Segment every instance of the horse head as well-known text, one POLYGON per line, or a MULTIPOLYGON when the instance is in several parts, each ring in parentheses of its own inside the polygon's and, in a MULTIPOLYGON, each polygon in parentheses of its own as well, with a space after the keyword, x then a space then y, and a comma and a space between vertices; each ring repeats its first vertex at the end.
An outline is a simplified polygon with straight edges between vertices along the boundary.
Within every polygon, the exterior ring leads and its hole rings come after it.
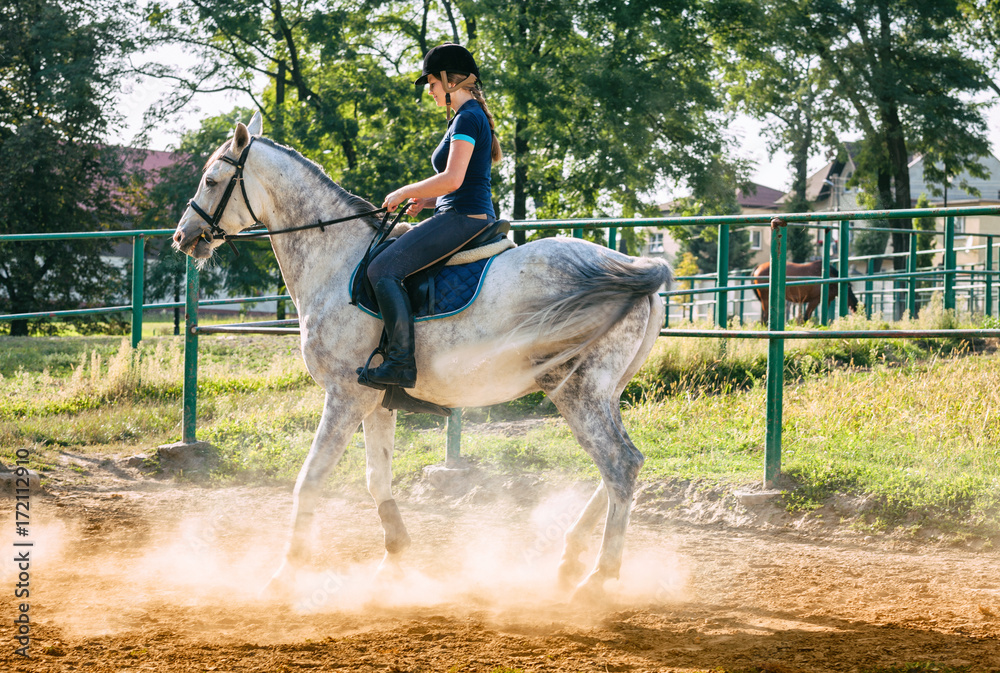
POLYGON ((256 112, 247 126, 238 121, 232 138, 218 148, 207 162, 195 196, 191 199, 180 220, 173 238, 173 248, 197 259, 209 259, 225 241, 225 235, 233 234, 260 223, 251 206, 244 171, 253 139, 262 133, 262 118, 260 113, 256 112), (233 195, 238 182, 240 197, 233 195), (239 201, 232 207, 227 207, 232 199, 239 201))

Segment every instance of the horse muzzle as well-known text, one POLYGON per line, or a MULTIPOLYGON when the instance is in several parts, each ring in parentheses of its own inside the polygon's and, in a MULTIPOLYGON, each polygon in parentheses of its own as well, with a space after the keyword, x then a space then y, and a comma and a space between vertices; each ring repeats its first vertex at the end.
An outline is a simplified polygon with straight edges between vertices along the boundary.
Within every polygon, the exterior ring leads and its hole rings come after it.
POLYGON ((173 248, 196 259, 207 259, 213 255, 215 247, 213 237, 207 228, 194 223, 181 223, 173 236, 173 248))

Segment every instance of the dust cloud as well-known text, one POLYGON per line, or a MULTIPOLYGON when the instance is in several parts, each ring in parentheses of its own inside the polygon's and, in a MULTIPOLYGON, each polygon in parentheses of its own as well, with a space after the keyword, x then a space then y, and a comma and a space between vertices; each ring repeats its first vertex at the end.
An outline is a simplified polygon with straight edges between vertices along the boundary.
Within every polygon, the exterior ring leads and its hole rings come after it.
MULTIPOLYGON (((398 573, 376 573, 382 559, 381 530, 371 500, 324 498, 315 516, 312 561, 298 572, 288 594, 264 598, 259 593, 280 563, 289 526, 290 498, 287 493, 256 494, 248 489, 204 489, 178 504, 176 492, 122 495, 123 511, 66 519, 70 507, 43 510, 32 532, 36 566, 32 597, 36 618, 72 636, 101 636, 134 629, 179 615, 177 632, 198 631, 210 623, 215 635, 283 640, 315 636, 307 619, 313 615, 390 616, 408 610, 438 610, 453 617, 464 612, 543 620, 582 617, 583 613, 557 586, 556 573, 565 534, 585 504, 588 496, 578 488, 556 491, 529 509, 505 500, 471 507, 398 501, 413 540, 398 573), (267 626, 282 615, 286 627, 276 631, 267 626)), ((671 549, 645 549, 633 552, 627 546, 620 580, 608 582, 609 606, 616 609, 684 601, 689 572, 682 558, 671 549)), ((581 560, 592 567, 600 541, 599 526, 581 560)), ((8 559, 3 565, 1 583, 11 586, 17 570, 8 559)))

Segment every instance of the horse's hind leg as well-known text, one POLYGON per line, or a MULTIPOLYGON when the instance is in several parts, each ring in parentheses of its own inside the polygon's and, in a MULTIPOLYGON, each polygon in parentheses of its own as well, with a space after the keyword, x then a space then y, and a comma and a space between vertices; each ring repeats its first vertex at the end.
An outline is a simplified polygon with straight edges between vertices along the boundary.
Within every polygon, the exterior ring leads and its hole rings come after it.
MULTIPOLYGON (((566 533, 564 550, 558 572, 560 586, 567 590, 585 573, 585 567, 579 560, 579 556, 586 548, 587 538, 591 535, 599 521, 602 513, 606 512, 609 504, 608 489, 602 480, 578 519, 566 533)), ((631 362, 621 377, 614 391, 612 400, 618 400, 628 383, 639 370, 652 349, 659 334, 666 308, 663 301, 658 297, 650 297, 650 313, 647 323, 645 335, 631 362)), ((621 436, 628 442, 628 438, 619 413, 611 415, 621 436)))
POLYGON ((368 489, 374 499, 384 532, 384 544, 386 552, 380 570, 396 565, 401 554, 410 544, 411 540, 408 534, 393 496, 391 487, 392 475, 391 469, 394 440, 396 413, 379 406, 363 421, 367 463, 366 474, 368 489))
POLYGON ((626 533, 637 476, 644 459, 625 431, 621 419, 618 400, 625 375, 633 369, 637 356, 647 354, 654 338, 649 336, 650 305, 639 305, 587 353, 574 371, 572 362, 539 376, 538 382, 566 420, 579 444, 593 459, 602 477, 605 495, 596 491, 578 521, 567 535, 567 548, 562 569, 567 574, 574 570, 572 563, 601 508, 606 505, 606 518, 603 538, 596 566, 590 576, 578 587, 577 594, 586 598, 602 595, 605 581, 619 576, 626 533))
POLYGON ((602 594, 605 580, 618 578, 623 555, 625 534, 628 524, 637 475, 644 461, 643 456, 624 433, 617 407, 617 401, 608 396, 601 398, 588 397, 585 391, 577 390, 561 390, 553 396, 553 402, 566 419, 579 443, 595 462, 602 477, 606 498, 598 492, 594 494, 575 528, 579 537, 567 535, 567 545, 574 543, 588 532, 588 526, 606 502, 606 519, 603 538, 596 565, 589 577, 578 587, 577 594, 585 598, 597 597, 602 594))
POLYGON ((588 502, 578 519, 566 533, 564 549, 558 570, 558 577, 560 588, 567 590, 571 589, 579 580, 586 571, 584 564, 579 560, 579 556, 586 548, 588 539, 599 522, 602 514, 606 512, 609 501, 607 488, 602 480, 588 502))
POLYGON ((803 322, 808 322, 811 318, 814 312, 819 305, 820 300, 818 297, 815 299, 810 299, 805 306, 805 312, 803 322))

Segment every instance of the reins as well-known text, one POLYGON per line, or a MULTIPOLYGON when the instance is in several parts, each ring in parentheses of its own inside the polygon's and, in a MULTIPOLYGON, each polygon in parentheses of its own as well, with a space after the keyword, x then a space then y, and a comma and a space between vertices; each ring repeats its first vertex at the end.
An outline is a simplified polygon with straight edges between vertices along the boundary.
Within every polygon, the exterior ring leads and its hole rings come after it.
MULTIPOLYGON (((387 219, 390 214, 386 208, 379 208, 372 210, 331 220, 322 221, 315 223, 271 231, 264 230, 260 231, 255 230, 251 231, 249 230, 233 234, 225 234, 223 239, 228 242, 232 240, 249 239, 260 238, 277 234, 288 233, 317 228, 324 232, 326 226, 380 214, 384 213, 386 217, 383 220, 387 219)), ((398 222, 399 214, 394 222, 398 222)))
POLYGON ((236 234, 228 234, 218 225, 221 219, 237 182, 239 182, 246 206, 255 226, 267 227, 255 214, 250 204, 243 176, 245 162, 255 137, 251 136, 250 141, 236 161, 223 154, 220 159, 236 167, 236 170, 225 190, 216 212, 210 215, 191 199, 188 204, 194 212, 207 222, 210 230, 203 235, 210 243, 215 237, 219 237, 229 244, 236 256, 240 254, 233 241, 244 239, 253 239, 317 228, 324 232, 326 226, 380 214, 384 215, 366 255, 370 254, 371 249, 383 241, 399 221, 405 212, 404 208, 398 209, 395 217, 391 218, 392 213, 384 207, 330 220, 272 231, 264 230, 243 231, 236 234))

